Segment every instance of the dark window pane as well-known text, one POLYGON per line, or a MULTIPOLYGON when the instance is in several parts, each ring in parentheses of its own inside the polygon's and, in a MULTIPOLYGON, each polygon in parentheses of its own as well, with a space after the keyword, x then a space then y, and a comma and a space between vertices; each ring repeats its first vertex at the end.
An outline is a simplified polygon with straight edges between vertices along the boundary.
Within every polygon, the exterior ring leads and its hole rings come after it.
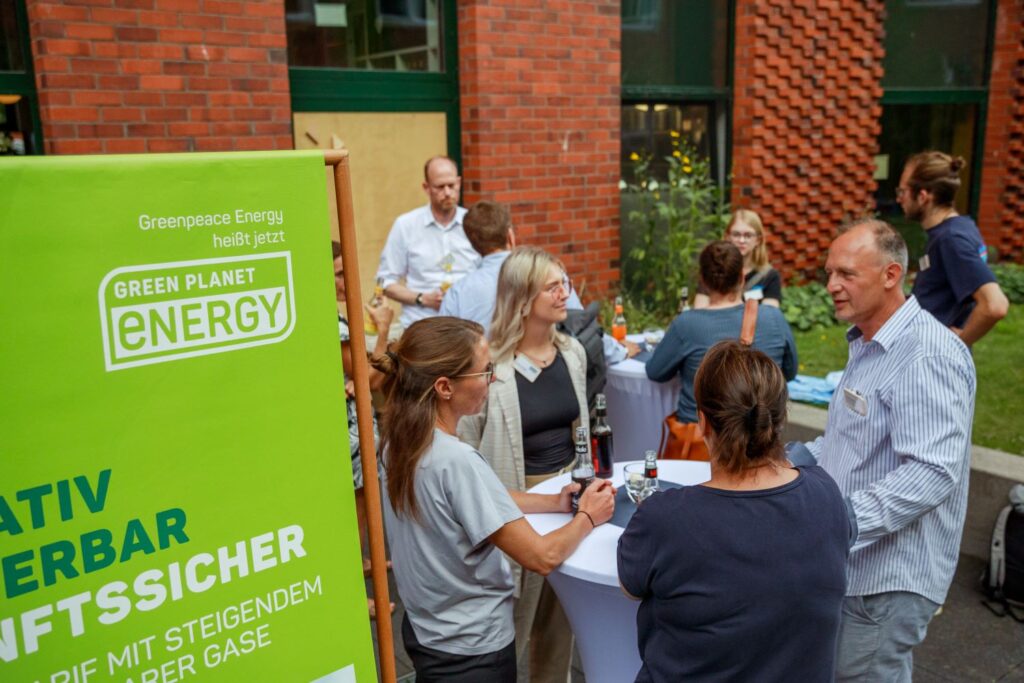
POLYGON ((984 67, 987 44, 990 0, 886 0, 887 11, 883 87, 921 87, 934 88, 981 87, 985 85, 984 67))
POLYGON ((15 5, 15 0, 0 0, 0 71, 24 71, 26 67, 24 61, 15 5))
POLYGON ((916 152, 934 149, 965 158, 966 166, 961 172, 961 186, 955 201, 957 211, 964 214, 969 213, 973 175, 973 155, 979 106, 972 104, 927 105, 887 105, 883 107, 882 130, 879 141, 882 166, 888 165, 886 177, 879 177, 876 195, 877 207, 882 217, 898 228, 908 243, 912 264, 923 254, 925 235, 920 226, 905 219, 896 199, 896 191, 905 161, 916 152))
POLYGON ((321 67, 374 70, 432 72, 443 72, 443 59, 441 35, 441 0, 285 0, 289 65, 303 67, 321 67))
POLYGON ((28 97, 7 94, 0 92, 0 155, 37 154, 41 152, 36 148, 36 137, 33 133, 30 102, 28 97))
POLYGON ((676 133, 680 142, 703 157, 710 157, 712 149, 711 118, 712 104, 693 104, 637 103, 623 105, 622 110, 621 161, 622 177, 628 182, 633 181, 633 156, 654 155, 649 169, 652 178, 667 179, 668 163, 664 158, 671 155, 674 149, 672 142, 676 133))
POLYGON ((728 0, 622 0, 622 85, 651 85, 725 87, 727 83, 726 75, 728 34, 728 0))

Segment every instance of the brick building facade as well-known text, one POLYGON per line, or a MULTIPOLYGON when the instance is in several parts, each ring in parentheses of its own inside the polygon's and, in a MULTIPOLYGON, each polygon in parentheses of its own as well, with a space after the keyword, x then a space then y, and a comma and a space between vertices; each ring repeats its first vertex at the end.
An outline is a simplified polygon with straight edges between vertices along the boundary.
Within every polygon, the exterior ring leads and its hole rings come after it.
MULTIPOLYGON (((458 138, 464 177, 464 204, 488 197, 511 204, 524 241, 548 246, 564 256, 573 272, 585 274, 589 296, 605 296, 620 277, 619 214, 622 2, 609 0, 459 0, 453 15, 457 24, 458 138)), ((39 118, 47 154, 208 151, 293 148, 297 134, 293 131, 294 93, 290 85, 285 0, 25 0, 39 118)), ((731 4, 732 37, 729 151, 733 202, 761 210, 774 239, 773 257, 788 275, 814 271, 836 223, 874 208, 876 184, 873 176, 881 113, 886 10, 884 3, 796 0, 736 0, 731 4)), ((992 0, 995 11, 988 101, 980 133, 984 136, 977 214, 986 239, 1002 253, 1020 261, 1024 252, 1024 1, 992 0)))

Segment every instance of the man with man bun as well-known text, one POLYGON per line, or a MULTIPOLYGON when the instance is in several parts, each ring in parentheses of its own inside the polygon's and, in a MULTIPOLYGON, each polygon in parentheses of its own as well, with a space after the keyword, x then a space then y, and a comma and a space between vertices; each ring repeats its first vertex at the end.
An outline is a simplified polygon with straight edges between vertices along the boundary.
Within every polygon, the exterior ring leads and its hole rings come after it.
POLYGON ((1007 312, 1009 304, 987 264, 987 249, 976 225, 970 217, 959 215, 954 206, 954 199, 960 184, 959 174, 964 165, 964 159, 935 151, 926 151, 915 155, 906 162, 897 190, 897 199, 907 218, 921 224, 927 234, 927 253, 921 259, 913 293, 921 306, 954 332, 969 346, 981 339, 1007 312))

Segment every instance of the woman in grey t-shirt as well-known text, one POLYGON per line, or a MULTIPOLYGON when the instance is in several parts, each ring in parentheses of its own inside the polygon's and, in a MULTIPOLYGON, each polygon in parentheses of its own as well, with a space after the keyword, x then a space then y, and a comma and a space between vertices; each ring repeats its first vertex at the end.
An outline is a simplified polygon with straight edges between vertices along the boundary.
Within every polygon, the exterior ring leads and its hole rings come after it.
POLYGON ((393 348, 372 360, 375 368, 385 373, 384 388, 386 399, 381 428, 386 474, 384 508, 397 586, 406 608, 402 639, 416 669, 418 682, 443 681, 495 683, 516 681, 511 571, 502 551, 530 570, 546 575, 560 564, 596 525, 609 520, 614 508, 614 491, 606 481, 589 487, 579 501, 580 514, 562 528, 540 537, 523 518, 523 512, 569 512, 569 498, 577 485, 565 486, 559 494, 539 495, 507 490, 477 451, 456 437, 458 419, 481 411, 493 374, 488 345, 478 324, 450 317, 434 317, 413 323, 393 348))

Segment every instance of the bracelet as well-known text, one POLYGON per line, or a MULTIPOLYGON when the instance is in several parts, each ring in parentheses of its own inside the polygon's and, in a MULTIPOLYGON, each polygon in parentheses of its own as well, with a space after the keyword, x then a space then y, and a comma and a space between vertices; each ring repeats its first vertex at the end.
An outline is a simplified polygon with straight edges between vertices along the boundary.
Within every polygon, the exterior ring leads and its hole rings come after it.
POLYGON ((582 514, 586 516, 589 520, 591 523, 593 528, 596 528, 596 525, 591 515, 587 512, 583 510, 577 510, 578 514, 582 514))
POLYGON ((418 293, 415 300, 415 304, 422 307, 423 303, 422 302, 422 297, 423 295, 421 291, 420 293, 418 293))

